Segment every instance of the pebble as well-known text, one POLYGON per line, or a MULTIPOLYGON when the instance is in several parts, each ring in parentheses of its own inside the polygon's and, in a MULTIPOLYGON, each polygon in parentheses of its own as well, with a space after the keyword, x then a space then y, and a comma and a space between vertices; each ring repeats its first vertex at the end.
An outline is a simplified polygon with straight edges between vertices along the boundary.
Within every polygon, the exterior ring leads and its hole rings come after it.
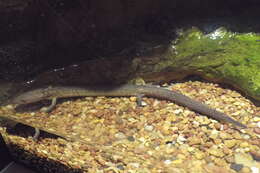
POLYGON ((250 135, 246 134, 242 135, 243 139, 247 139, 246 140, 250 139, 250 135))
POLYGON ((218 137, 219 133, 220 132, 216 130, 212 130, 211 134, 209 136, 210 138, 215 139, 218 137))
POLYGON ((253 120, 255 122, 260 122, 260 117, 254 117, 253 120))
POLYGON ((151 125, 145 125, 144 129, 147 131, 151 131, 155 128, 151 125))
POLYGON ((240 147, 245 148, 249 146, 250 145, 246 142, 242 142, 240 145, 240 147))
POLYGON ((212 155, 213 155, 217 157, 223 157, 225 155, 222 150, 217 148, 213 146, 214 147, 212 147, 207 151, 212 155))
POLYGON ((243 164, 241 164, 231 163, 230 168, 238 172, 239 171, 243 168, 243 164))
POLYGON ((132 136, 129 136, 127 137, 128 141, 134 142, 135 140, 136 139, 132 136))
POLYGON ((125 139, 126 137, 126 135, 124 133, 120 132, 119 132, 115 134, 115 137, 118 139, 125 139))
POLYGON ((164 164, 168 165, 172 163, 172 161, 170 160, 166 160, 165 159, 164 164))
POLYGON ((232 139, 233 138, 232 135, 231 135, 228 133, 224 132, 220 132, 220 134, 219 135, 221 139, 232 139))
POLYGON ((139 168, 140 167, 140 163, 130 162, 132 163, 128 163, 128 164, 130 167, 139 168))
POLYGON ((194 136, 188 139, 189 141, 189 145, 194 145, 201 144, 201 139, 198 137, 194 136))
MULTIPOLYGON (((256 127, 255 129, 254 127, 254 132, 258 134, 260 134, 260 127, 256 127)), ((260 123, 259 124, 260 126, 260 123)))
POLYGON ((221 158, 215 158, 214 161, 216 164, 216 165, 221 166, 225 166, 226 164, 225 160, 221 158))
POLYGON ((177 139, 177 142, 180 144, 182 144, 186 141, 188 140, 182 135, 179 135, 177 139))
POLYGON ((225 146, 229 148, 233 148, 237 143, 237 140, 230 139, 232 140, 225 140, 224 142, 225 146))
POLYGON ((259 168, 257 167, 251 167, 251 169, 252 173, 259 173, 259 168))
POLYGON ((195 158, 200 160, 204 158, 205 157, 205 153, 201 151, 198 151, 194 153, 195 158))
POLYGON ((253 170, 256 173, 260 173, 256 171, 259 171, 260 164, 257 161, 253 160, 252 156, 250 154, 244 153, 236 153, 235 156, 235 163, 238 164, 244 164, 242 165, 249 167, 253 173, 253 170))
MULTIPOLYGON (((243 173, 252 173, 251 169, 248 167, 243 167, 240 172, 243 173)), ((258 171, 258 173, 259 173, 259 172, 258 171)))
POLYGON ((203 168, 205 169, 207 173, 227 173, 231 172, 223 167, 220 167, 210 163, 210 164, 207 165, 203 168))
POLYGON ((174 164, 180 164, 184 161, 181 159, 177 159, 171 162, 174 164))

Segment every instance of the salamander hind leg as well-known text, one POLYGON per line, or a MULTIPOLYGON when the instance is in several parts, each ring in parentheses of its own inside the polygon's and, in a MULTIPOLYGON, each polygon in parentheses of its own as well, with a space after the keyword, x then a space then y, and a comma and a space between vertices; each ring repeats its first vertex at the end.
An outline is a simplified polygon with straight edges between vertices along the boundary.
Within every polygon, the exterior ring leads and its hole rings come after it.
POLYGON ((38 128, 34 128, 35 132, 33 136, 33 140, 36 141, 37 141, 40 135, 40 129, 38 128))

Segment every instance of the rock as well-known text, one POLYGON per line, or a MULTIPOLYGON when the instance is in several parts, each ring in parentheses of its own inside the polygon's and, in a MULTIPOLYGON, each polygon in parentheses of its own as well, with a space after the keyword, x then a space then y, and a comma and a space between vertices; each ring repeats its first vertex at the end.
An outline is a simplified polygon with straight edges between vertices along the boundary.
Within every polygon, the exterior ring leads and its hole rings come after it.
POLYGON ((258 161, 253 160, 252 156, 250 154, 246 153, 236 153, 235 156, 235 163, 238 164, 243 164, 245 166, 250 167, 250 168, 252 172, 256 172, 258 171, 259 173, 260 163, 256 162, 258 161))
POLYGON ((224 132, 220 132, 220 134, 219 135, 221 139, 233 139, 232 135, 231 135, 228 133, 224 132))
POLYGON ((200 160, 204 158, 205 157, 205 153, 201 151, 196 151, 194 154, 195 158, 200 160))
POLYGON ((258 134, 260 134, 260 127, 256 127, 255 129, 254 127, 254 132, 258 134))
POLYGON ((220 132, 216 130, 212 130, 212 131, 209 137, 212 139, 216 139, 218 137, 219 133, 220 132))
POLYGON ((171 162, 174 164, 179 164, 183 163, 183 160, 181 159, 177 159, 171 162))
POLYGON ((144 129, 147 131, 151 131, 155 128, 151 125, 145 125, 144 129))
POLYGON ((230 171, 223 167, 221 167, 211 164, 209 164, 204 167, 204 168, 206 171, 206 173, 230 173, 230 171))
POLYGON ((245 148, 249 146, 250 145, 246 142, 242 142, 240 145, 240 147, 245 148))
POLYGON ((243 168, 243 164, 239 164, 233 163, 230 165, 230 168, 238 172, 239 171, 243 168))
POLYGON ((126 135, 124 133, 120 132, 119 132, 115 134, 115 137, 118 139, 125 139, 126 137, 126 135))
POLYGON ((213 146, 214 147, 212 147, 208 150, 209 154, 210 154, 217 157, 223 157, 225 155, 222 150, 213 146))
POLYGON ((202 142, 200 138, 196 136, 195 136, 188 138, 189 144, 190 145, 194 145, 201 144, 201 142, 202 142))
POLYGON ((217 165, 219 166, 223 166, 227 165, 226 161, 224 159, 220 158, 215 158, 214 161, 216 164, 217 165))
POLYGON ((260 122, 260 117, 254 117, 253 120, 253 122, 260 122))
POLYGON ((224 145, 229 148, 233 148, 237 143, 237 140, 230 139, 232 140, 226 140, 224 141, 224 145))
POLYGON ((251 169, 248 167, 243 167, 240 172, 243 173, 252 173, 251 169))

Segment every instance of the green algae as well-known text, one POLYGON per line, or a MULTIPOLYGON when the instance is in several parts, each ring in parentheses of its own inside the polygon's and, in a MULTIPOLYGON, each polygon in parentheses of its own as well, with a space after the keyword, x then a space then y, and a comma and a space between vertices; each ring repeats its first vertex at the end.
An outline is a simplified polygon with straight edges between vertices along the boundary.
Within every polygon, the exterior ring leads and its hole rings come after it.
POLYGON ((167 67, 176 70, 186 72, 190 71, 199 74, 208 79, 222 81, 233 85, 241 90, 248 95, 260 101, 260 35, 252 33, 233 33, 228 31, 223 28, 220 28, 209 34, 205 34, 196 28, 192 28, 184 32, 180 32, 178 38, 174 40, 169 51, 164 55, 167 57, 167 61, 159 63, 156 68, 157 70, 161 70, 167 67))

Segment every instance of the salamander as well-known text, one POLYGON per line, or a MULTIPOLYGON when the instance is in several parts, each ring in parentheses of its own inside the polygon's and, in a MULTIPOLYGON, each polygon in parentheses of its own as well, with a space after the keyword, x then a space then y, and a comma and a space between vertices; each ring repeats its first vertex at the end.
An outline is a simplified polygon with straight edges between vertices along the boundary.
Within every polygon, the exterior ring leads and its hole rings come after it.
POLYGON ((47 112, 54 108, 57 98, 77 97, 86 96, 110 96, 114 97, 123 96, 136 96, 138 104, 140 104, 142 96, 152 97, 172 101, 178 104, 186 107, 199 113, 219 121, 229 123, 239 127, 246 128, 246 126, 223 113, 211 108, 208 106, 200 102, 190 98, 178 92, 150 85, 136 85, 127 84, 119 86, 105 86, 83 87, 60 86, 40 88, 23 93, 15 97, 9 101, 9 104, 27 104, 47 99, 52 100, 51 106, 45 110, 47 112))

